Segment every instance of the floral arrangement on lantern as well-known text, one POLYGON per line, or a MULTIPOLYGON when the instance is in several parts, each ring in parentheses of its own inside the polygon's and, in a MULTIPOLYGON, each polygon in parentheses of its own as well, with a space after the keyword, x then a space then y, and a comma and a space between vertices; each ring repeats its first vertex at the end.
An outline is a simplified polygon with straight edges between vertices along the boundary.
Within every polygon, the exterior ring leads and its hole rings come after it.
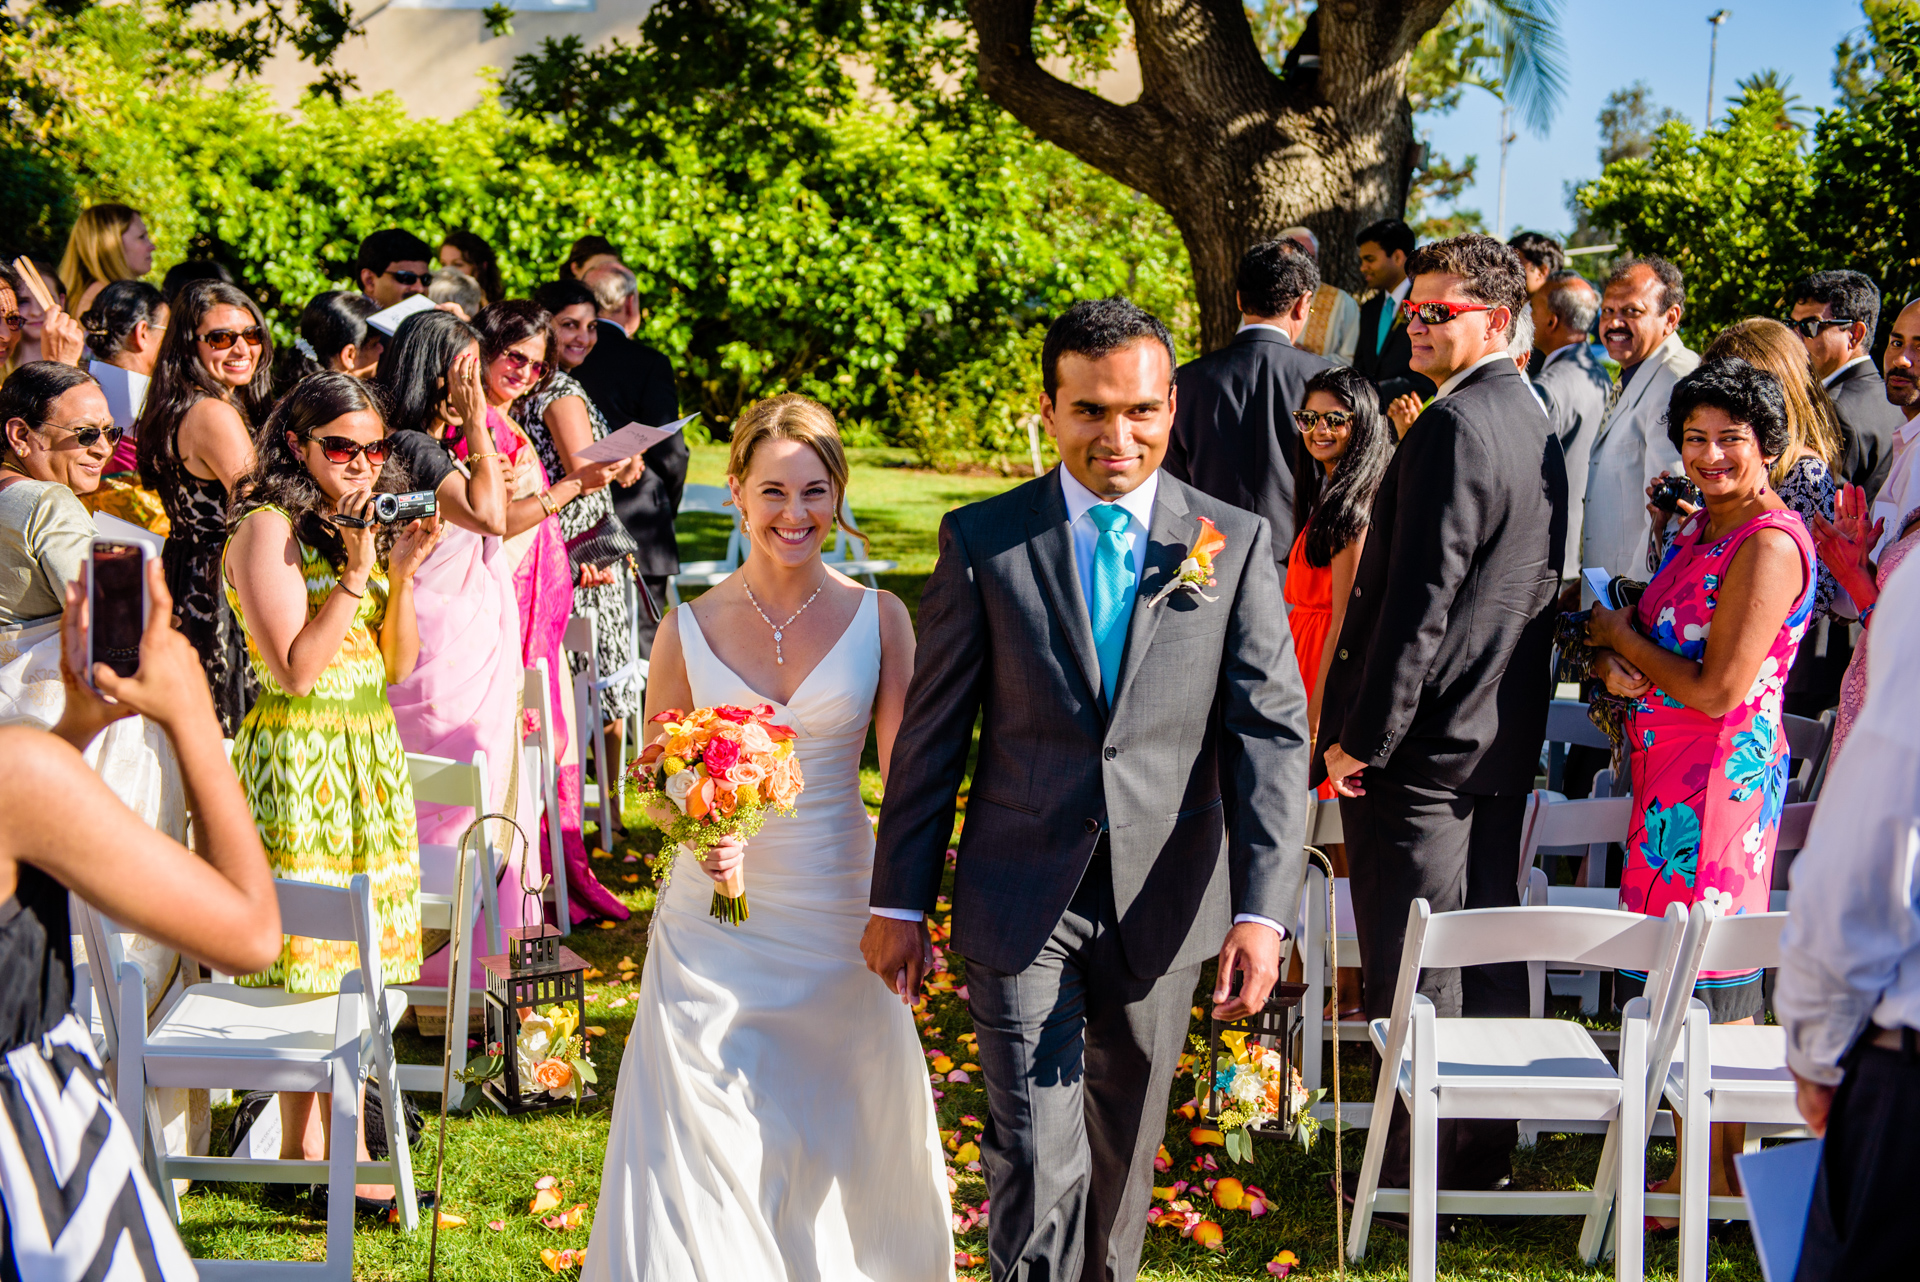
MULTIPOLYGON (((660 889, 665 890, 676 854, 683 852, 702 862, 711 848, 730 835, 746 840, 760 830, 768 811, 791 815, 804 782, 794 748, 794 730, 775 723, 771 704, 753 707, 719 706, 684 712, 672 708, 650 719, 661 731, 629 768, 629 777, 639 789, 640 800, 663 829, 669 844, 656 864, 660 889)), ((713 917, 737 925, 749 917, 743 869, 716 888, 711 911, 713 917)))
MULTIPOLYGON (((1279 1050, 1240 1030, 1225 1030, 1219 1035, 1225 1051, 1215 1060, 1213 1086, 1223 1099, 1217 1121, 1223 1149, 1238 1162, 1251 1163, 1253 1134, 1290 1112, 1294 1120, 1291 1135, 1304 1148, 1311 1148, 1322 1123, 1310 1110, 1326 1092, 1324 1088, 1308 1092, 1297 1070, 1288 1063, 1279 1050)), ((1192 1039, 1204 1063, 1209 1048, 1197 1037, 1192 1039)))
POLYGON ((584 1084, 597 1082, 596 1072, 586 1050, 585 1039, 577 1032, 578 1018, 576 1011, 565 1005, 549 1005, 542 1014, 530 1009, 520 1012, 520 1027, 514 1050, 518 1074, 524 1090, 539 1089, 556 1098, 567 1094, 579 1101, 584 1084))

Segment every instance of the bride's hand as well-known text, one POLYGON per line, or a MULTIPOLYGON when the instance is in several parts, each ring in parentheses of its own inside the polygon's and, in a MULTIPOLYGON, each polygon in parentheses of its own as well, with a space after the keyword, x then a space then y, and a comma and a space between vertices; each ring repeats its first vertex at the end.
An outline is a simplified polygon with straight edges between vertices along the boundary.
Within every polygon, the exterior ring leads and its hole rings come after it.
POLYGON ((708 849, 706 857, 701 863, 702 870, 718 884, 724 884, 732 874, 740 868, 744 860, 746 841, 735 835, 729 835, 708 849))

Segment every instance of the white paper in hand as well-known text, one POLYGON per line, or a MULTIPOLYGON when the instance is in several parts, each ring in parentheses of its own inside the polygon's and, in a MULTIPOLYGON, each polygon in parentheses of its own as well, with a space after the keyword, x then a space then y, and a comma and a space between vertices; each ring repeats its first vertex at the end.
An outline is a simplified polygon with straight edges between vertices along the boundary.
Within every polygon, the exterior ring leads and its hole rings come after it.
POLYGON ((407 297, 397 304, 367 316, 367 325, 389 336, 396 332, 402 322, 416 313, 435 309, 436 305, 422 293, 407 297))
POLYGON ((618 462, 643 453, 682 430, 685 426, 699 416, 697 412, 662 427, 651 427, 632 422, 575 453, 574 459, 584 462, 618 462))

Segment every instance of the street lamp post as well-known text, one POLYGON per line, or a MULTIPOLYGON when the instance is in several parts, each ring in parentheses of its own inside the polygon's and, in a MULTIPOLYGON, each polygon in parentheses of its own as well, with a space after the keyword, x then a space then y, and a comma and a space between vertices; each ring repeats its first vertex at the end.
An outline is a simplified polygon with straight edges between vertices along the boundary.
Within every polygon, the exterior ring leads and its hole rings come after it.
POLYGON ((1713 114, 1715 67, 1717 59, 1717 39, 1720 27, 1728 20, 1731 11, 1722 8, 1709 15, 1706 19, 1711 28, 1709 72, 1705 121, 1707 127, 1711 127, 1713 114))

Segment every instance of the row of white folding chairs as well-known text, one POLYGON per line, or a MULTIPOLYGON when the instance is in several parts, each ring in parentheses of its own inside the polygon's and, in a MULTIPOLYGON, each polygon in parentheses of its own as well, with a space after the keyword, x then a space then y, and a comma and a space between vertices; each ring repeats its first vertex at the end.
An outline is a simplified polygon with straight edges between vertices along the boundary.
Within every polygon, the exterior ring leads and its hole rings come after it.
MULTIPOLYGON (((1830 708, 1816 719, 1782 713, 1782 728, 1787 738, 1791 768, 1786 799, 1790 802, 1817 800, 1827 772, 1837 714, 1830 708)), ((1587 704, 1576 700, 1557 699, 1550 702, 1545 740, 1549 744, 1566 744, 1611 751, 1611 740, 1589 719, 1587 704)))
MULTIPOLYGON (((342 977, 339 994, 295 995, 280 988, 244 988, 223 977, 191 985, 150 1029, 142 971, 125 957, 117 925, 76 898, 70 901, 87 949, 102 1048, 110 1063, 116 1101, 164 1204, 179 1219, 173 1179, 326 1184, 329 1193, 325 1252, 321 1262, 200 1260, 196 1265, 202 1278, 302 1278, 344 1282, 351 1277, 356 1183, 393 1184, 402 1226, 411 1232, 419 1218, 400 1090, 408 1084, 393 1054, 392 1027, 409 1005, 405 990, 380 985, 379 935, 368 875, 356 874, 345 889, 283 880, 275 883, 284 933, 355 944, 360 963, 342 977), (244 1153, 222 1158, 167 1154, 151 1092, 165 1087, 259 1090, 329 1094, 331 1150, 326 1160, 285 1160, 244 1153), (362 1082, 379 1092, 385 1120, 387 1158, 363 1163, 355 1160, 362 1082)), ((479 858, 469 854, 469 886, 479 879, 479 858)), ((430 1083, 409 1088, 439 1090, 441 1069, 435 1068, 430 1083)))
MULTIPOLYGON (((732 506, 730 491, 724 486, 690 485, 684 487, 679 512, 729 516, 733 524, 723 559, 716 561, 684 562, 668 582, 668 604, 676 606, 682 602, 681 589, 714 587, 738 569, 747 555, 747 543, 739 511, 732 506)), ((896 561, 851 556, 852 537, 844 530, 836 530, 832 547, 823 547, 823 560, 846 576, 865 579, 869 587, 877 587, 876 575, 897 569, 896 561)), ((843 499, 839 519, 857 534, 859 529, 849 504, 843 499)))

